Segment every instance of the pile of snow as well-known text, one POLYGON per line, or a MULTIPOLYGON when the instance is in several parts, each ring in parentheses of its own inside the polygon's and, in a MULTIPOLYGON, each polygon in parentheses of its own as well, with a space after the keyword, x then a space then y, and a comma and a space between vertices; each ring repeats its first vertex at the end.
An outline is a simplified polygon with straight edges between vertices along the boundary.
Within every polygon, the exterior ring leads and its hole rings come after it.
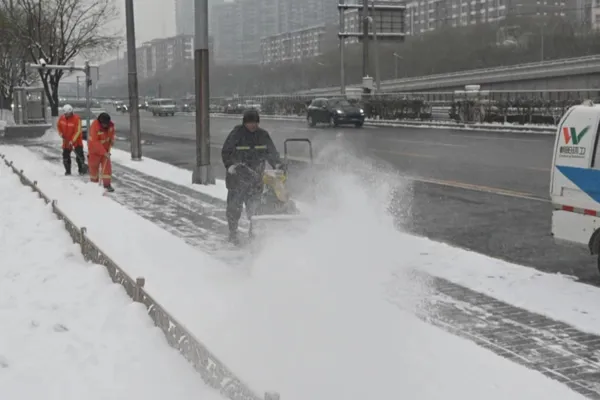
POLYGON ((177 352, 169 347, 163 335, 152 323, 142 305, 133 303, 120 285, 113 284, 104 267, 86 263, 59 220, 32 191, 21 184, 16 176, 2 163, 0 167, 0 319, 0 395, 2 399, 19 400, 42 399, 50 400, 161 399, 203 399, 214 400, 222 398, 213 390, 206 387, 201 378, 177 352))
POLYGON ((60 145, 62 144, 62 140, 56 128, 52 127, 52 128, 47 129, 43 136, 40 137, 34 140, 38 142, 41 143, 60 145))
POLYGON ((430 294, 427 283, 412 279, 411 268, 420 268, 412 236, 396 231, 387 209, 392 186, 383 178, 366 180, 351 173, 332 171, 324 177, 309 215, 312 221, 305 232, 272 238, 245 269, 232 268, 201 253, 150 222, 118 205, 89 185, 61 177, 61 167, 41 160, 27 149, 1 146, 0 151, 6 154, 64 208, 79 226, 86 226, 91 237, 133 276, 146 276, 150 293, 181 321, 242 379, 257 391, 276 390, 287 400, 343 398, 349 400, 369 398, 407 398, 424 400, 476 398, 504 400, 508 398, 539 399, 584 399, 563 385, 417 319, 414 312, 430 294), (103 210, 98 215, 89 210, 103 210))

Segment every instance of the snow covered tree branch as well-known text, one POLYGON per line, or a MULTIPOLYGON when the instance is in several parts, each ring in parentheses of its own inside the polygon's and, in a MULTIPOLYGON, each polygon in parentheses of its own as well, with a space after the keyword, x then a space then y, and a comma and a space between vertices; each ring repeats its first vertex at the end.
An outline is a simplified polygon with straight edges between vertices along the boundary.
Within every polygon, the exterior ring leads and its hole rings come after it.
MULTIPOLYGON (((114 0, 0 0, 0 9, 9 10, 9 26, 10 36, 19 40, 24 58, 29 62, 37 63, 41 57, 49 64, 67 65, 79 56, 88 57, 100 55, 115 48, 120 39, 119 35, 108 31, 107 25, 119 15, 114 0)), ((53 116, 58 116, 59 93, 59 83, 65 72, 61 70, 39 70, 39 77, 49 100, 53 116)))

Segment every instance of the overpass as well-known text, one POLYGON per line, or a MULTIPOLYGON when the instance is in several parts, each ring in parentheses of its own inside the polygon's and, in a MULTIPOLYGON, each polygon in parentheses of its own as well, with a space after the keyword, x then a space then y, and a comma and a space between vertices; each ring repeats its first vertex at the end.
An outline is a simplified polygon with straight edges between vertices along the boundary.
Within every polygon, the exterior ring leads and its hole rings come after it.
MULTIPOLYGON (((381 81, 381 88, 383 92, 391 93, 408 92, 449 91, 463 89, 465 85, 478 84, 485 90, 549 90, 572 89, 589 89, 600 88, 600 55, 571 58, 482 69, 471 70, 449 73, 381 81)), ((317 96, 328 96, 340 94, 340 87, 332 87, 307 90, 298 92, 298 94, 317 96)), ((359 85, 349 85, 346 87, 359 87, 359 85)))

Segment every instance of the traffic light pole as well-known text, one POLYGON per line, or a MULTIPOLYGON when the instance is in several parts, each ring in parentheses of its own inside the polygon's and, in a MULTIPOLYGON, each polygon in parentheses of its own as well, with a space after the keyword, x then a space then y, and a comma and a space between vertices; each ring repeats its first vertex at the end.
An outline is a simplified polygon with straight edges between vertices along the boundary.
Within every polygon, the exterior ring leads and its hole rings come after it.
MULTIPOLYGON (((85 74, 86 88, 85 86, 86 106, 86 116, 87 130, 90 126, 90 111, 91 105, 90 88, 92 84, 91 71, 92 68, 100 69, 98 65, 91 65, 87 60, 83 66, 67 65, 57 65, 37 64, 30 63, 26 64, 27 68, 34 69, 42 71, 47 70, 60 70, 72 72, 77 71, 84 72, 85 74)), ((40 60, 41 63, 44 60, 40 60)))
POLYGON ((369 0, 363 0, 362 12, 361 19, 362 23, 363 39, 363 55, 362 76, 365 77, 369 76, 369 25, 368 14, 369 0))
MULTIPOLYGON (((341 94, 345 95, 344 52, 344 39, 353 37, 363 41, 363 85, 364 79, 369 73, 369 42, 372 35, 375 41, 403 41, 405 37, 404 16, 406 8, 405 4, 387 0, 377 1, 371 0, 371 8, 369 5, 369 0, 364 0, 358 4, 357 3, 349 4, 343 0, 339 0, 338 9, 340 14, 339 19, 339 29, 338 36, 340 40, 340 58, 341 94), (346 31, 345 22, 345 10, 358 10, 362 29, 356 32, 350 32, 346 31), (396 29, 392 24, 392 31, 389 29, 378 29, 376 26, 384 24, 384 18, 378 18, 382 11, 398 20, 399 25, 396 29), (369 29, 369 25, 373 26, 372 34, 369 29), (370 8, 372 15, 368 16, 370 8)), ((375 53, 376 61, 376 70, 378 71, 379 55, 375 53)), ((375 43, 375 52, 378 53, 378 43, 375 43)), ((367 87, 363 87, 366 94, 370 91, 367 87)), ((379 78, 376 86, 380 89, 379 78)))

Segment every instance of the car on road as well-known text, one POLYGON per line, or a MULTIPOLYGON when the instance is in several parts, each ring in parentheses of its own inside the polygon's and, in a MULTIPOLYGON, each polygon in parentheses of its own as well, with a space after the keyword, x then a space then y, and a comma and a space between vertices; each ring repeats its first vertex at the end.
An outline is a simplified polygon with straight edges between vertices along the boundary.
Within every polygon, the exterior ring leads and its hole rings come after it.
POLYGON ((174 116, 177 110, 177 105, 175 99, 165 98, 158 98, 148 101, 148 111, 152 112, 153 116, 174 116))
POLYGON ((331 126, 346 125, 354 125, 357 127, 363 127, 365 116, 363 108, 352 105, 345 99, 338 99, 316 98, 309 104, 307 111, 307 121, 309 126, 313 127, 320 123, 327 123, 331 126))

